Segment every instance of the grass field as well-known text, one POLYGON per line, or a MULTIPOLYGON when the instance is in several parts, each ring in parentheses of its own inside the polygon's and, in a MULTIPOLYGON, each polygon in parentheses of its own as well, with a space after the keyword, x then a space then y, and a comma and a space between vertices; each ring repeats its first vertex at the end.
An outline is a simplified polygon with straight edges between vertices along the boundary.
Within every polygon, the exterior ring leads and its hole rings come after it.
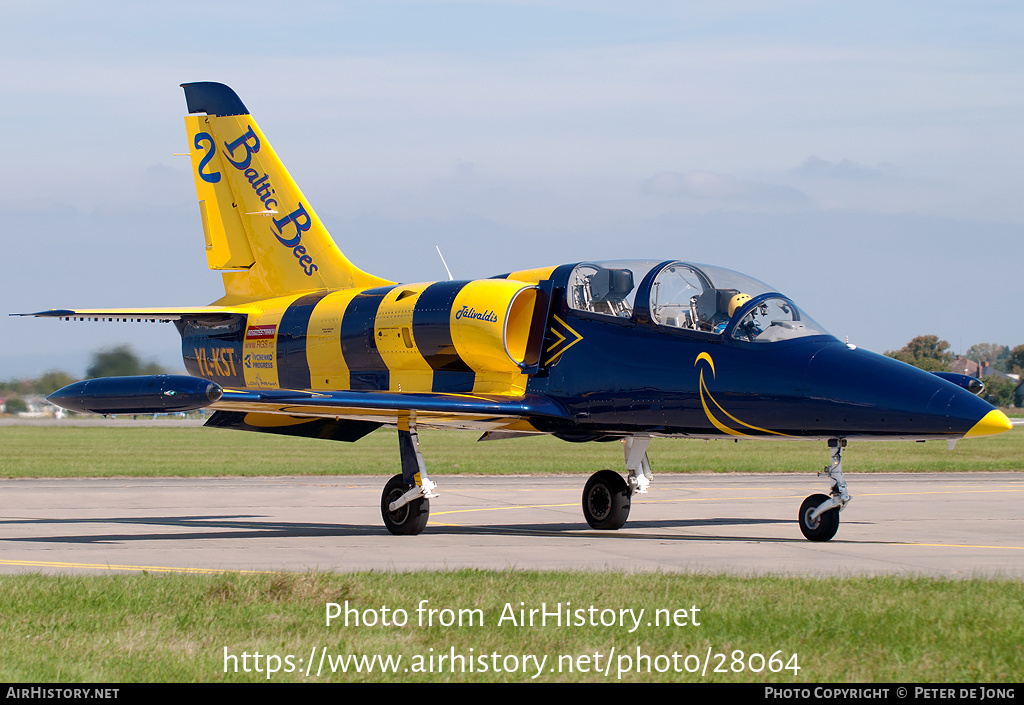
MULTIPOLYGON (((395 432, 382 429, 353 444, 200 428, 0 426, 0 477, 206 476, 394 474, 400 466, 395 432)), ((590 472, 606 468, 623 469, 621 445, 614 443, 569 444, 547 436, 476 443, 478 433, 423 430, 420 435, 428 470, 440 476, 454 474, 506 474, 590 472)), ((998 436, 960 441, 951 452, 945 442, 852 442, 843 456, 846 472, 908 472, 1024 470, 1024 426, 998 436)), ((715 441, 655 439, 648 450, 655 472, 818 472, 829 460, 824 442, 715 441)))
POLYGON ((1007 581, 951 581, 891 578, 814 580, 701 576, 464 571, 447 573, 270 575, 58 577, 0 576, 0 637, 5 645, 0 680, 42 682, 286 681, 640 682, 649 681, 827 683, 872 682, 1015 683, 1024 669, 1024 583, 1007 581), (645 609, 639 627, 627 616, 624 626, 564 626, 499 622, 503 614, 518 613, 522 601, 527 609, 567 604, 587 610, 645 609), (403 621, 396 609, 405 610, 405 626, 346 626, 341 618, 325 626, 325 606, 346 603, 364 616, 388 606, 391 621, 403 621), (347 661, 348 672, 316 674, 323 649, 331 657, 402 657, 395 673, 382 672, 379 660, 370 673, 347 661), (464 610, 463 625, 442 626, 439 611, 432 626, 420 626, 416 609, 421 599, 436 609, 464 610), (656 609, 676 618, 685 611, 686 625, 657 626, 656 609), (454 652, 464 661, 438 661, 454 652), (267 663, 278 669, 268 676, 267 663))

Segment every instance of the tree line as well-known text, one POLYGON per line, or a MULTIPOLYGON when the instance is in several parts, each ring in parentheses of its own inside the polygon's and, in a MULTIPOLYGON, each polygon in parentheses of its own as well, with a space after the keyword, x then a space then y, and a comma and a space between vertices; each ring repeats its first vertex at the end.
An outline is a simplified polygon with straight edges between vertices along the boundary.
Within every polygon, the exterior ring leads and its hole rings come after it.
MULTIPOLYGON (((1003 374, 999 375, 988 375, 984 377, 986 388, 983 393, 987 400, 997 406, 1008 407, 1013 405, 1015 390, 1021 381, 1002 376, 1012 374, 1024 379, 1024 343, 1011 349, 1009 346, 990 343, 980 343, 971 346, 962 357, 1003 374)), ((922 335, 914 338, 900 350, 886 351, 886 355, 928 371, 951 371, 956 357, 950 348, 950 344, 934 335, 922 335)))
MULTIPOLYGON (((143 361, 128 344, 99 350, 92 354, 90 364, 86 370, 86 379, 102 377, 164 374, 165 370, 157 363, 143 361)), ((52 370, 35 379, 13 380, 0 383, 0 396, 7 397, 4 407, 5 413, 16 413, 27 411, 28 407, 23 397, 34 395, 46 395, 79 380, 66 372, 59 370, 52 370)))

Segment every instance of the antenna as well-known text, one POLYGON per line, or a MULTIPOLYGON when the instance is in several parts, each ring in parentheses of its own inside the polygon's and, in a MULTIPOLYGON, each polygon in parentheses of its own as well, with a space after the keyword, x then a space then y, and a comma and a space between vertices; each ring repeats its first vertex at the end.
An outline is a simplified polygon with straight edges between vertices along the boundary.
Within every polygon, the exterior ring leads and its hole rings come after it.
POLYGON ((439 246, 435 245, 435 247, 448 275, 448 280, 451 281, 454 279, 449 268, 440 250, 439 246))

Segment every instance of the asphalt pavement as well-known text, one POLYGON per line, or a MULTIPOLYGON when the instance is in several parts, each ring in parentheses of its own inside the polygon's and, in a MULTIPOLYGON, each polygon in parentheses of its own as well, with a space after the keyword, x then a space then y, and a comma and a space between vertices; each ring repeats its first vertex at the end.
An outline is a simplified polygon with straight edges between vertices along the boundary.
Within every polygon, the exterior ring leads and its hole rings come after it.
POLYGON ((795 519, 805 496, 827 491, 827 480, 810 475, 656 475, 650 493, 634 497, 629 521, 620 531, 592 531, 584 521, 579 503, 586 476, 502 477, 431 476, 440 485, 425 532, 418 536, 392 536, 383 528, 379 506, 384 477, 13 479, 0 481, 0 572, 105 573, 112 571, 342 571, 483 568, 610 570, 806 576, 905 575, 1024 578, 1024 473, 958 473, 954 474, 846 474, 853 500, 843 512, 837 536, 827 544, 805 541, 795 519))

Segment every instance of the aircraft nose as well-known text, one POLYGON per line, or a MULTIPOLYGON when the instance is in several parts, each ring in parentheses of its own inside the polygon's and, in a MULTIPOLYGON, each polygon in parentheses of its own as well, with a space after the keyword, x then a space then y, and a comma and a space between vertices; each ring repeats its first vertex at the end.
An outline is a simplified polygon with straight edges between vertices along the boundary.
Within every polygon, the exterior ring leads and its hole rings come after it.
POLYGON ((843 425, 853 429, 848 435, 872 435, 924 439, 931 437, 957 438, 990 436, 1010 430, 1012 426, 1006 415, 966 389, 938 376, 881 355, 837 345, 821 349, 808 365, 807 376, 812 392, 828 398, 841 410, 843 425))
POLYGON ((1012 424, 1007 416, 1001 411, 997 409, 993 409, 983 417, 965 434, 964 438, 989 436, 994 435, 1008 431, 1012 429, 1012 424))
POLYGON ((1012 425, 1008 417, 1002 412, 962 387, 952 390, 945 413, 959 428, 965 429, 963 438, 979 437, 995 435, 1012 429, 1012 425))

